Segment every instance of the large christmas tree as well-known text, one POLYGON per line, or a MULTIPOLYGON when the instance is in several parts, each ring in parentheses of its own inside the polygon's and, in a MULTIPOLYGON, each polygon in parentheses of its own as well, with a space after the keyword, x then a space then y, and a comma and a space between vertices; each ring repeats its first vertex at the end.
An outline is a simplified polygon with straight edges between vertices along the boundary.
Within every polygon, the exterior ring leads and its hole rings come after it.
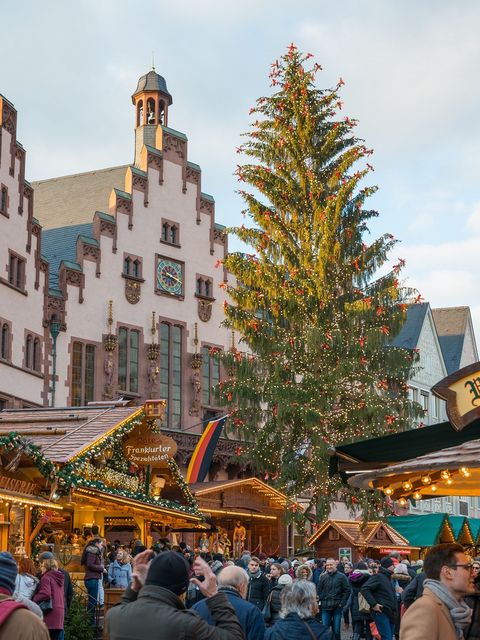
POLYGON ((416 355, 390 345, 403 324, 410 293, 398 285, 402 261, 381 278, 376 275, 396 241, 389 233, 369 241, 367 222, 378 213, 363 207, 376 188, 362 184, 372 168, 365 160, 372 153, 354 133, 356 121, 341 116, 340 81, 334 89, 317 89, 315 80, 321 66, 309 63, 310 54, 301 54, 292 44, 285 55, 271 67, 272 96, 260 98, 251 112, 257 117, 239 152, 249 157, 250 162, 237 167, 238 180, 252 189, 241 191, 253 224, 232 231, 252 249, 252 253, 230 253, 224 266, 236 277, 236 284, 227 287, 232 303, 226 306, 226 324, 242 336, 242 342, 223 356, 228 377, 220 383, 219 394, 232 413, 230 422, 249 443, 242 455, 292 495, 311 495, 310 508, 320 522, 338 495, 351 506, 361 506, 367 518, 383 508, 379 496, 357 493, 328 475, 328 447, 409 427, 414 409, 408 401, 407 380, 416 355))

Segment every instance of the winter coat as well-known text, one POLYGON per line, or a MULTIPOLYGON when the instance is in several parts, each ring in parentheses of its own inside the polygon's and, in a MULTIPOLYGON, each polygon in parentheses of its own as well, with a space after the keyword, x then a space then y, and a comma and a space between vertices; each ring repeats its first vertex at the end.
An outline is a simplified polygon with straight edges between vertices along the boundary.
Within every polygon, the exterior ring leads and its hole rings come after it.
POLYGON ((17 574, 15 589, 13 596, 16 599, 19 595, 27 599, 31 600, 39 582, 37 578, 27 573, 19 574, 21 573, 17 574))
MULTIPOLYGON (((391 572, 381 566, 379 572, 371 576, 361 588, 361 592, 372 608, 378 604, 382 605, 382 612, 386 614, 393 621, 397 610, 397 599, 392 580, 392 576, 391 572)), ((373 620, 376 612, 372 613, 373 620)))
POLYGON ((283 589, 286 585, 281 584, 273 587, 269 596, 270 600, 271 620, 267 623, 271 626, 276 623, 279 618, 281 607, 281 596, 283 589))
POLYGON ((121 588, 126 589, 129 585, 131 580, 132 568, 130 563, 121 564, 116 560, 108 566, 108 579, 111 586, 117 588, 121 588))
POLYGON ((101 550, 96 546, 91 545, 87 547, 85 551, 85 573, 84 580, 95 579, 99 580, 103 577, 104 565, 101 550))
POLYGON ((421 572, 408 584, 401 595, 401 599, 403 604, 408 608, 416 600, 422 596, 423 592, 423 584, 426 577, 424 572, 421 572))
MULTIPOLYGON (((47 628, 40 618, 26 608, 19 608, 12 612, 10 615, 0 627, 0 640, 49 640, 50 636, 47 628)), ((3 601, 12 599, 8 596, 0 593, 0 610, 3 601)))
POLYGON ((257 606, 261 610, 262 610, 270 592, 270 585, 269 581, 263 573, 259 572, 254 575, 249 574, 249 580, 246 600, 257 606))
POLYGON ((326 570, 320 577, 318 584, 317 591, 323 611, 331 611, 337 608, 343 609, 347 604, 350 594, 350 586, 347 578, 344 573, 337 571, 330 573, 326 570))
POLYGON ((349 581, 352 591, 351 605, 352 619, 353 622, 360 622, 371 618, 370 617, 369 613, 360 612, 359 609, 358 596, 362 587, 371 576, 371 574, 366 570, 355 569, 349 576, 349 581))
POLYGON ((48 629, 56 630, 63 629, 65 612, 64 593, 64 577, 61 571, 52 569, 47 571, 41 576, 39 586, 37 591, 33 597, 33 601, 37 603, 51 599, 53 607, 51 611, 44 613, 44 621, 48 629))
POLYGON ((65 613, 69 609, 71 602, 73 598, 73 588, 71 579, 69 574, 65 569, 59 568, 62 573, 64 577, 64 595, 65 613))
POLYGON ((206 603, 215 623, 215 627, 210 626, 195 612, 186 608, 178 596, 169 590, 155 585, 145 585, 138 594, 128 587, 119 603, 108 611, 106 621, 109 640, 144 640, 148 638, 159 640, 171 640, 178 637, 184 640, 244 640, 244 633, 233 608, 224 594, 220 592, 207 599, 206 603))
POLYGON ((406 588, 412 580, 410 575, 398 573, 394 573, 392 576, 393 585, 396 592, 397 600, 399 602, 401 598, 401 595, 406 588), (398 587, 403 590, 397 593, 396 589, 398 587))
MULTIPOLYGON (((265 632, 265 625, 262 614, 258 608, 253 604, 244 600, 236 590, 228 587, 221 587, 218 591, 225 594, 236 613, 239 621, 244 631, 247 640, 263 640, 265 632)), ((192 609, 197 612, 199 616, 209 624, 214 626, 215 622, 209 610, 207 600, 205 599, 192 606, 192 609)))
MULTIPOLYGON (((472 616, 471 623, 469 627, 466 631, 464 635, 466 640, 480 640, 480 592, 476 591, 473 595, 466 596, 465 601, 472 610, 472 616)), ((478 583, 477 588, 478 590, 478 583)))
POLYGON ((426 587, 422 597, 415 601, 407 610, 402 618, 400 626, 400 640, 459 640, 447 606, 435 595, 426 587))
POLYGON ((267 629, 265 640, 310 640, 311 635, 305 625, 307 625, 313 633, 317 640, 331 640, 331 634, 322 623, 315 618, 301 619, 297 613, 290 613, 284 618, 279 620, 274 626, 267 629))

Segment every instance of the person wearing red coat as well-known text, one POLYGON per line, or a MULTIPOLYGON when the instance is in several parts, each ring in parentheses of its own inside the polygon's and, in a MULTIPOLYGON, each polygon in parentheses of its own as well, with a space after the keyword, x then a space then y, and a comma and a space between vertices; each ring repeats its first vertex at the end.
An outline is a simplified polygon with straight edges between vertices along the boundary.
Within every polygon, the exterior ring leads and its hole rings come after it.
POLYGON ((44 621, 49 631, 51 640, 58 640, 64 625, 65 606, 64 601, 64 577, 61 571, 58 570, 58 564, 56 560, 48 558, 42 561, 40 567, 42 574, 40 578, 40 582, 37 590, 33 597, 33 601, 38 604, 51 601, 52 608, 49 610, 44 610, 44 621))

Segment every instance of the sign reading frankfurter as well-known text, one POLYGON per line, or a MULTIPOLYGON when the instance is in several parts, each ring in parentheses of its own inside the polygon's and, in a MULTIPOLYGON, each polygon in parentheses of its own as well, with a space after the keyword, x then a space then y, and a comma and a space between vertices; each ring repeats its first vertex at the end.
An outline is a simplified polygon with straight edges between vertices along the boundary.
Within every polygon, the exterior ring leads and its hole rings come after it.
POLYGON ((480 417, 480 361, 461 369, 450 375, 438 383, 432 388, 432 392, 439 397, 447 401, 446 411, 452 425, 455 429, 460 430, 473 421, 480 417))
POLYGON ((148 467, 146 466, 159 467, 166 466, 169 459, 173 458, 177 451, 177 443, 170 437, 147 431, 142 432, 144 433, 139 433, 125 440, 123 444, 123 452, 126 459, 140 467, 148 467))

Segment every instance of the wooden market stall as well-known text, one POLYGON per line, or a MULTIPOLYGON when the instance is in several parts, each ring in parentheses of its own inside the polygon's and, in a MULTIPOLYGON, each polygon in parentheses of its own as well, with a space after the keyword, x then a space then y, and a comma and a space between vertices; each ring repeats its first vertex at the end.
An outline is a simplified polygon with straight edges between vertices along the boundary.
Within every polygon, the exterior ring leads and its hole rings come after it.
POLYGON ((442 513, 432 513, 434 514, 414 515, 390 516, 387 520, 389 525, 393 527, 412 544, 420 548, 420 557, 424 556, 429 547, 441 543, 450 543, 456 541, 455 533, 449 519, 449 515, 442 513))
MULTIPOLYGON (((130 541, 134 533, 147 546, 160 537, 168 537, 172 529, 180 527, 206 528, 195 499, 185 483, 173 458, 176 448, 175 442, 159 433, 151 406, 131 407, 125 401, 70 408, 50 409, 7 410, 0 413, 0 447, 6 438, 14 450, 21 453, 15 476, 38 487, 39 523, 30 525, 33 544, 52 544, 61 559, 67 559, 71 570, 77 564, 81 550, 78 539, 87 527, 97 524, 108 539, 119 538, 124 523, 130 541), (110 536, 109 530, 115 525, 114 535, 110 536)), ((0 470, 0 482, 11 476, 13 467, 5 463, 0 470)))
POLYGON ((474 540, 468 518, 464 516, 449 515, 448 517, 455 537, 455 541, 467 548, 471 549, 474 545, 474 540))
POLYGON ((395 550, 412 559, 418 558, 419 548, 397 531, 389 524, 380 521, 363 523, 358 521, 329 520, 319 526, 317 530, 310 538, 306 544, 315 548, 315 556, 326 558, 331 557, 339 559, 344 556, 348 557, 351 562, 357 562, 365 558, 379 559, 395 550))
MULTIPOLYGON (((191 492, 198 501, 200 510, 208 517, 215 529, 226 532, 231 544, 231 553, 237 557, 238 553, 234 549, 236 536, 244 534, 243 548, 256 553, 263 552, 269 554, 285 555, 287 551, 287 528, 285 522, 285 509, 302 510, 302 506, 256 477, 242 479, 199 483, 189 485, 191 492), (235 535, 235 528, 241 533, 235 535)), ((198 545, 198 535, 193 544, 198 545)))

